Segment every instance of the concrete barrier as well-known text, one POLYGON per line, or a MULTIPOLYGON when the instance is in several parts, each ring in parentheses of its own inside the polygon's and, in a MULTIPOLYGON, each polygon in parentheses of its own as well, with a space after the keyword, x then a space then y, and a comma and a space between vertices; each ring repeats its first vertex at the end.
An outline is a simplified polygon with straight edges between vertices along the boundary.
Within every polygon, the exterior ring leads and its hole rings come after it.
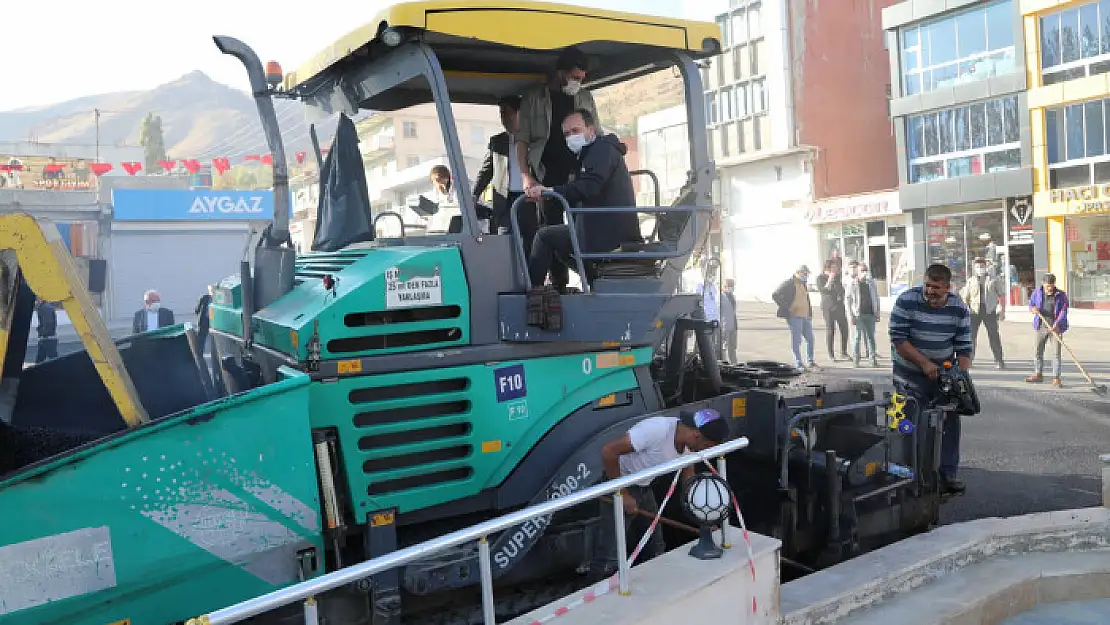
POLYGON ((615 591, 578 605, 568 612, 558 612, 560 608, 580 601, 587 591, 580 591, 511 621, 508 625, 531 625, 559 613, 551 624, 596 625, 671 625, 693 621, 737 625, 778 625, 780 621, 779 574, 780 540, 750 533, 756 572, 754 583, 748 564, 748 555, 737 527, 730 535, 733 545, 720 560, 698 560, 687 555, 693 542, 631 569, 631 596, 621 596, 615 591))

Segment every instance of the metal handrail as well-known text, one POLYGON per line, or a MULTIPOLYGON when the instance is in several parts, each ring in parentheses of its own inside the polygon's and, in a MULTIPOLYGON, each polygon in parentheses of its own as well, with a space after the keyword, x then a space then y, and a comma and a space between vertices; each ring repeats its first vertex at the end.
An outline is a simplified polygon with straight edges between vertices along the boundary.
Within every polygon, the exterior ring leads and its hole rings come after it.
MULTIPOLYGON (((583 292, 588 293, 590 289, 585 270, 584 260, 602 259, 615 260, 625 259, 646 260, 665 260, 684 256, 692 252, 697 236, 697 222, 694 220, 691 241, 688 250, 680 249, 662 252, 612 252, 582 253, 574 220, 574 214, 607 213, 634 213, 657 214, 674 212, 687 213, 712 213, 712 208, 702 206, 644 207, 586 207, 572 208, 562 195, 554 191, 544 190, 541 197, 557 199, 563 206, 570 234, 572 250, 578 273, 581 279, 583 292)), ((520 207, 527 201, 533 201, 521 194, 510 207, 510 214, 516 251, 518 255, 525 284, 531 283, 528 267, 529 260, 525 254, 523 237, 520 231, 518 213, 520 207)))
MULTIPOLYGON (((664 475, 713 458, 718 458, 718 473, 725 477, 723 456, 748 447, 748 437, 741 437, 700 452, 694 452, 637 473, 620 477, 569 495, 542 503, 427 541, 248 600, 187 621, 187 625, 226 625, 239 622, 298 601, 305 601, 306 612, 316 613, 314 596, 435 554, 443 550, 478 540, 485 625, 495 625, 492 587, 493 583, 488 536, 534 518, 547 516, 650 479, 664 475)), ((613 497, 614 521, 616 527, 619 588, 622 594, 628 594, 629 568, 626 550, 622 548, 625 527, 622 497, 613 497)), ((726 532, 727 523, 722 523, 721 532, 726 532)))
POLYGON ((647 169, 640 169, 638 170, 634 170, 629 172, 630 177, 640 176, 641 175, 648 176, 653 182, 655 206, 661 206, 661 188, 658 176, 651 170, 647 169))
POLYGON ((401 228, 401 238, 404 239, 406 235, 406 226, 402 215, 395 211, 382 211, 374 218, 372 226, 375 232, 375 236, 377 236, 377 229, 378 223, 382 218, 391 216, 396 218, 400 222, 401 228))

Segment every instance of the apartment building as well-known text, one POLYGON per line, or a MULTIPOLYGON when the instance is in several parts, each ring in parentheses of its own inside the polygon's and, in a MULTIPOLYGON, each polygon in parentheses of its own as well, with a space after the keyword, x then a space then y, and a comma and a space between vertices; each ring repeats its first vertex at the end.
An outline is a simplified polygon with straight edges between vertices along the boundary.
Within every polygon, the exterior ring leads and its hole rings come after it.
POLYGON ((912 222, 908 237, 912 250, 911 283, 920 283, 920 274, 928 264, 941 263, 952 269, 956 286, 964 284, 974 258, 984 258, 993 272, 1008 279, 1010 303, 1016 306, 1026 303, 1034 276, 1036 237, 1032 221, 1031 194, 1034 188, 1032 138, 1027 110, 1025 61, 1026 51, 1018 0, 904 0, 883 10, 883 25, 888 34, 892 86, 891 117, 895 130, 900 208, 910 213, 912 222))
POLYGON ((1080 323, 1106 316, 1110 306, 1110 119, 1110 13, 1110 1, 1022 0, 1019 4, 1024 30, 1028 106, 1033 140, 1033 231, 1037 280, 1046 269, 1056 275, 1060 286, 1068 291, 1072 307, 1079 310, 1072 317, 1080 323))
POLYGON ((891 244, 904 244, 906 226, 897 199, 887 192, 899 183, 893 160, 894 140, 887 118, 887 91, 890 73, 879 9, 891 3, 885 0, 845 0, 837 3, 788 0, 733 0, 716 19, 722 30, 724 53, 703 69, 710 146, 720 174, 715 200, 724 214, 720 254, 726 275, 736 276, 739 298, 767 300, 776 285, 803 263, 815 269, 825 259, 838 254, 869 262, 885 293, 889 279, 888 261, 891 244))

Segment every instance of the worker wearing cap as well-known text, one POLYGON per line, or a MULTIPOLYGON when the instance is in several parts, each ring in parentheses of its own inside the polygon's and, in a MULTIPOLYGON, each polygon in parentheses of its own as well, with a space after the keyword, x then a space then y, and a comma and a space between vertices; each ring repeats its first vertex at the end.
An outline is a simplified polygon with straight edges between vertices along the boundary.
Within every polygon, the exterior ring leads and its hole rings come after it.
MULTIPOLYGON (((728 438, 729 427, 716 410, 706 408, 693 413, 684 413, 678 417, 662 416, 649 418, 639 422, 626 433, 605 445, 601 453, 605 477, 609 479, 634 474, 694 452, 701 452, 723 442, 728 438)), ((627 544, 630 549, 636 545, 650 525, 651 519, 639 514, 641 510, 654 518, 659 509, 651 487, 652 479, 646 479, 622 491, 625 514, 627 544)), ((617 569, 612 504, 603 502, 599 529, 600 535, 595 547, 592 570, 599 580, 609 576, 617 569)), ((662 553, 665 549, 661 532, 657 530, 646 545, 638 561, 642 562, 662 553)), ((683 485, 694 474, 694 466, 682 469, 683 485)))

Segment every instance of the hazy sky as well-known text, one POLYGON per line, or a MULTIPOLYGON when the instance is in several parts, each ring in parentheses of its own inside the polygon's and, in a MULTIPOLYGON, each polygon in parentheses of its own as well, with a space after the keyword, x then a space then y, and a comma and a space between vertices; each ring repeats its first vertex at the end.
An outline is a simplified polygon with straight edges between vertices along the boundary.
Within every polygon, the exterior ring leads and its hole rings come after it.
MULTIPOLYGON (((368 21, 387 3, 370 0, 190 0, 183 2, 124 0, 55 0, 45 3, 31 1, 0 3, 0 38, 5 60, 0 67, 0 111, 50 104, 88 95, 126 90, 149 89, 199 69, 218 81, 246 90, 245 70, 233 58, 220 54, 210 39, 214 34, 235 36, 252 46, 263 61, 276 59, 289 71, 345 33, 368 21)), ((562 0, 566 3, 674 17, 711 19, 718 5, 727 5, 727 0, 562 0)))

